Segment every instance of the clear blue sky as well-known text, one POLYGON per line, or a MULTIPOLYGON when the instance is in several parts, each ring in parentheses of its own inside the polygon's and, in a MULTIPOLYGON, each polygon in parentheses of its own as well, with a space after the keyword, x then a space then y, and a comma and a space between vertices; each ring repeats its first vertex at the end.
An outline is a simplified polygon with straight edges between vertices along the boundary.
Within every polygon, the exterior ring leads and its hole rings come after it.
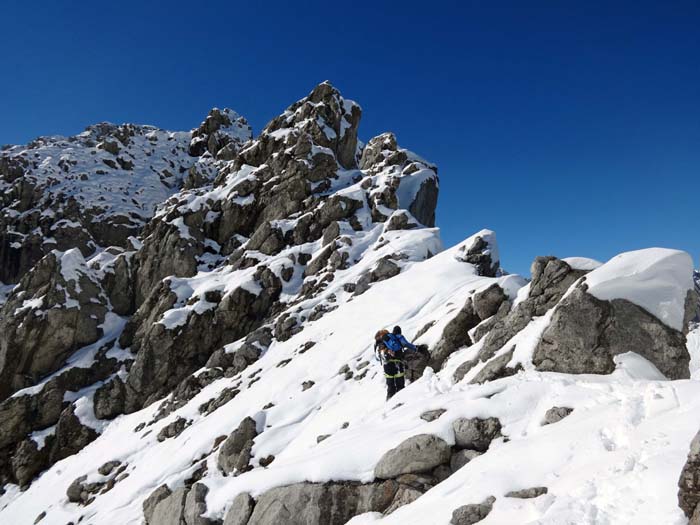
POLYGON ((360 133, 365 140, 385 130, 395 131, 401 144, 440 165, 441 193, 437 219, 447 245, 455 244, 483 226, 497 231, 505 268, 526 274, 535 255, 584 255, 604 260, 621 251, 650 246, 666 246, 689 250, 698 264, 700 238, 700 2, 572 2, 422 2, 412 6, 394 2, 229 2, 193 2, 4 2, 2 12, 0 88, 0 143, 23 143, 40 134, 73 134, 98 121, 149 123, 174 130, 196 127, 211 106, 232 107, 249 119, 256 133, 274 116, 326 78, 364 109, 360 133))

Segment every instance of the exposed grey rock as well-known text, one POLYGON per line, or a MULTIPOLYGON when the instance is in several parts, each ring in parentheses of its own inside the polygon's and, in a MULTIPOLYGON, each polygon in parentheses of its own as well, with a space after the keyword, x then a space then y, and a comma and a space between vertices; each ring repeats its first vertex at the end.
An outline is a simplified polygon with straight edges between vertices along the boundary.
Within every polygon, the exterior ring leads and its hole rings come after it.
POLYGON ((430 410, 423 413, 420 417, 424 420, 428 422, 433 421, 437 419, 443 414, 447 411, 444 409, 436 409, 434 410, 430 410))
POLYGON ((26 439, 21 442, 12 456, 11 461, 14 476, 21 488, 27 488, 35 476, 43 470, 48 464, 52 438, 48 438, 44 447, 40 450, 35 442, 31 439, 26 439))
POLYGON ((573 408, 565 407, 558 407, 554 406, 546 411, 542 424, 542 426, 555 423, 560 421, 569 415, 573 412, 573 408))
POLYGON ((507 300, 507 297, 503 290, 499 285, 494 283, 486 289, 473 295, 473 307, 474 311, 479 318, 483 320, 495 315, 502 303, 507 300))
POLYGON ((206 500, 206 496, 209 490, 207 486, 202 483, 195 483, 187 494, 184 507, 184 522, 188 525, 214 525, 222 522, 217 522, 202 516, 207 511, 206 500))
POLYGON ((248 417, 241 421, 241 422, 236 430, 232 432, 229 436, 223 443, 220 448, 217 464, 220 470, 225 474, 229 474, 237 470, 241 471, 247 466, 250 458, 250 452, 253 441, 257 435, 256 424, 252 418, 248 417))
POLYGON ((108 476, 113 470, 121 465, 121 461, 115 460, 104 463, 98 469, 98 473, 104 476, 108 476))
POLYGON ((172 492, 167 485, 163 484, 150 494, 144 501, 142 506, 145 520, 147 525, 152 523, 153 512, 154 512, 157 505, 163 500, 170 496, 172 492))
POLYGON ((56 439, 51 451, 50 458, 50 462, 54 463, 78 452, 84 447, 96 439, 98 435, 92 428, 84 426, 75 414, 73 405, 70 405, 62 412, 56 427, 56 439))
POLYGON ((102 336, 101 326, 107 311, 107 305, 99 283, 94 280, 80 253, 76 249, 64 256, 77 266, 74 272, 79 278, 66 281, 62 273, 62 254, 52 252, 45 257, 29 272, 23 277, 0 312, 0 332, 5 336, 0 339, 0 401, 19 389, 35 384, 41 378, 59 369, 70 355, 83 345, 94 343, 102 336))
POLYGON ((111 419, 124 412, 126 389, 120 377, 115 378, 101 386, 96 390, 93 399, 95 416, 99 419, 111 419))
POLYGON ((528 499, 535 498, 548 493, 548 488, 543 486, 538 487, 533 487, 509 492, 505 494, 506 497, 524 499, 528 499))
POLYGON ((437 371, 441 366, 452 353, 463 346, 470 346, 472 342, 468 334, 469 330, 479 324, 480 319, 474 310, 472 299, 468 298, 463 306, 454 318, 448 322, 444 329, 440 339, 431 352, 431 366, 437 371))
POLYGON ((476 450, 471 450, 465 449, 463 450, 458 450, 453 453, 450 460, 450 467, 453 473, 461 468, 475 458, 483 454, 484 453, 476 450))
POLYGON ((499 419, 491 417, 486 419, 476 418, 459 418, 453 422, 453 427, 455 434, 456 446, 463 448, 485 452, 489 447, 492 440, 501 437, 501 425, 499 419))
POLYGON ((671 379, 689 378, 689 356, 683 334, 667 326, 640 307, 621 298, 603 302, 589 294, 579 286, 558 304, 549 325, 543 334, 533 353, 533 362, 538 370, 568 373, 586 373, 609 374, 615 369, 614 356, 628 352, 635 352, 649 360, 665 375, 671 379))
POLYGON ((83 475, 73 481, 69 486, 67 490, 66 494, 68 498, 69 502, 78 503, 82 501, 82 497, 81 496, 84 490, 83 486, 83 482, 87 479, 87 475, 83 475))
POLYGON ((384 512, 391 504, 399 485, 393 481, 386 481, 381 483, 362 484, 347 482, 321 484, 311 483, 301 483, 272 489, 264 493, 257 499, 254 510, 247 525, 343 525, 354 516, 367 512, 384 512))
POLYGON ((402 474, 426 472, 441 464, 449 462, 451 449, 449 445, 439 437, 428 434, 420 434, 407 439, 396 447, 388 451, 381 457, 374 470, 375 477, 379 479, 390 479, 402 474))
POLYGON ((147 520, 147 525, 184 525, 184 507, 187 494, 187 489, 184 487, 180 487, 156 503, 151 515, 151 518, 147 520))
POLYGON ((164 441, 167 439, 177 437, 188 425, 187 420, 181 417, 179 417, 172 422, 161 429, 157 436, 157 440, 160 442, 164 441))
POLYGON ((480 236, 476 236, 470 246, 463 246, 461 249, 462 254, 458 256, 458 259, 469 264, 472 264, 476 269, 478 275, 489 277, 495 277, 499 269, 499 261, 492 260, 492 252, 489 243, 480 236))
MULTIPOLYGON (((481 384, 488 381, 491 381, 505 377, 512 376, 522 369, 522 365, 518 364, 513 367, 507 366, 513 357, 514 353, 514 346, 512 349, 500 356, 491 359, 474 377, 470 382, 472 384, 481 384)), ((459 368, 455 373, 455 380, 461 371, 459 368)))
POLYGON ((454 511, 450 522, 453 525, 472 525, 486 518, 491 511, 494 503, 495 503, 495 497, 491 496, 479 504, 472 504, 461 506, 454 511))
POLYGON ((247 525, 254 508, 254 499, 247 493, 239 493, 233 500, 227 512, 223 525, 247 525))
POLYGON ((679 506, 688 518, 695 518, 700 507, 700 433, 699 431, 691 442, 686 462, 681 471, 678 483, 678 500, 679 506))

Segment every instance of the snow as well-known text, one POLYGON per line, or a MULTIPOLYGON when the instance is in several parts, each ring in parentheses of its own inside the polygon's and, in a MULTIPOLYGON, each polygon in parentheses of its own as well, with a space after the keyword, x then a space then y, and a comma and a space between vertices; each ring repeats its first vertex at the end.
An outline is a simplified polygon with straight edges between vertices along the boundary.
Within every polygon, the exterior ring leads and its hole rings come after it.
POLYGON ((568 257, 561 259, 569 265, 572 269, 577 270, 589 271, 594 270, 604 264, 594 259, 582 257, 568 257))
POLYGON ((602 300, 625 299, 643 308, 670 327, 680 331, 683 329, 684 309, 687 292, 693 288, 693 261, 686 252, 661 248, 650 248, 620 254, 590 273, 585 278, 589 293, 602 300))
POLYGON ((37 445, 38 450, 41 450, 44 446, 46 438, 50 436, 55 434, 56 428, 56 424, 45 429, 36 431, 31 434, 30 437, 37 445))

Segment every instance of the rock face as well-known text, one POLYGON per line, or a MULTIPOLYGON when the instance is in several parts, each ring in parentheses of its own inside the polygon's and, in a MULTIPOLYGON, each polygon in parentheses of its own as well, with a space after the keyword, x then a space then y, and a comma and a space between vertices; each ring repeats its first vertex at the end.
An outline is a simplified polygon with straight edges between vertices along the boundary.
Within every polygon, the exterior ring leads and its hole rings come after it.
POLYGON ((223 525, 247 525, 251 515, 252 515, 255 503, 252 497, 247 493, 240 493, 233 500, 226 515, 223 525))
POLYGON ((679 489, 678 494, 678 504, 688 518, 691 518, 691 524, 700 523, 700 432, 698 432, 690 444, 690 448, 686 462, 681 472, 678 484, 679 489))
POLYGON ((471 504, 460 507, 453 512, 451 522, 452 525, 472 525, 486 518, 491 511, 495 502, 495 498, 491 496, 481 503, 477 504, 471 504))
POLYGON ((492 440, 501 436, 501 426, 500 421, 496 418, 481 419, 477 418, 461 418, 453 422, 453 428, 455 432, 456 445, 463 448, 484 452, 488 449, 492 440))
POLYGON ((51 252, 25 276, 11 295, 0 313, 0 333, 5 334, 0 340, 0 401, 20 389, 34 384, 41 378, 59 369, 70 355, 82 346, 93 343, 101 337, 102 331, 99 325, 104 322, 108 306, 108 302, 100 285, 88 268, 79 250, 74 249, 67 252, 51 252))
POLYGON ((383 512, 388 508, 395 496, 398 484, 392 481, 362 485, 355 483, 330 483, 324 484, 302 483, 271 489, 259 497, 247 525, 275 525, 283 523, 287 525, 343 525, 354 516, 367 512, 383 512))
POLYGON ((220 470, 227 475, 237 471, 241 472, 247 469, 250 458, 253 441, 257 435, 256 424, 252 418, 248 417, 243 420, 235 431, 231 433, 221 446, 217 463, 220 470))
POLYGON ((636 352, 652 362, 663 374, 672 379, 689 378, 689 357, 686 346, 685 337, 681 332, 671 329, 640 307, 626 300, 601 301, 588 293, 581 287, 576 289, 557 306, 550 324, 543 334, 533 354, 533 362, 539 370, 569 373, 587 373, 610 374, 615 368, 613 356, 628 352, 636 352))
POLYGON ((448 463, 450 459, 451 447, 443 440, 434 435, 426 434, 420 434, 408 439, 384 454, 375 467, 374 474, 377 479, 390 479, 403 474, 427 472, 441 464, 448 463))
POLYGON ((150 126, 120 125, 100 123, 73 137, 41 137, 24 146, 5 147, 0 153, 0 260, 0 282, 15 283, 43 257, 56 248, 62 252, 77 247, 85 257, 94 253, 99 246, 126 246, 128 237, 138 235, 147 220, 152 218, 154 207, 180 188, 184 173, 198 160, 188 155, 189 132, 173 133, 150 126))

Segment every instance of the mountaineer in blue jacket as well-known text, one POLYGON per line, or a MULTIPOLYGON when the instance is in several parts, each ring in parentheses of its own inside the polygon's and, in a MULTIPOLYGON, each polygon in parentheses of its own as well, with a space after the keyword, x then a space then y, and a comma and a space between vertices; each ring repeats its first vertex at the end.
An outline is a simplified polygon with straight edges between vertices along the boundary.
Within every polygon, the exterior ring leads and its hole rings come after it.
POLYGON ((404 354, 404 349, 409 349, 416 352, 417 347, 411 343, 402 335, 400 326, 395 326, 391 334, 386 330, 380 330, 375 336, 375 354, 383 365, 387 386, 387 400, 391 398, 397 392, 404 388, 405 384, 405 365, 403 360, 404 354))

